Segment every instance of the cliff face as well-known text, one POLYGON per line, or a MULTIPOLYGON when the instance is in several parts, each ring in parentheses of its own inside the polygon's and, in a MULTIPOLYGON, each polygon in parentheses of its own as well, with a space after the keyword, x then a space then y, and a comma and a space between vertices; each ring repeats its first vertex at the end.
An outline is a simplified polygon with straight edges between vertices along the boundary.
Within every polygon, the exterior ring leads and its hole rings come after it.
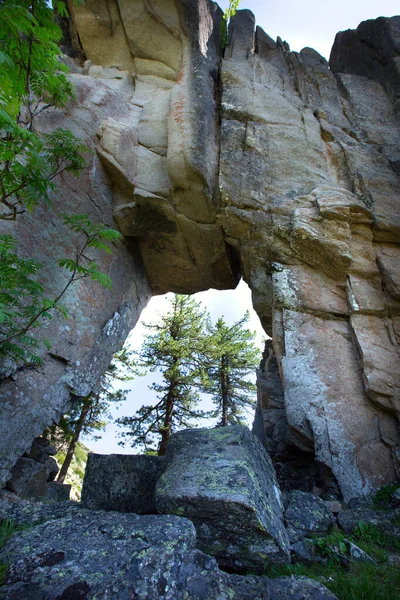
POLYGON ((73 316, 69 322, 55 321, 46 335, 54 344, 41 370, 19 370, 2 383, 1 457, 3 482, 10 467, 31 442, 67 405, 71 394, 85 395, 95 384, 110 357, 133 326, 149 295, 169 291, 191 293, 204 289, 234 287, 241 273, 253 291, 253 302, 267 333, 273 337, 273 354, 262 375, 268 382, 268 370, 274 362, 273 379, 283 384, 278 394, 271 394, 266 384, 260 396, 271 447, 282 454, 289 447, 303 451, 330 469, 346 499, 363 494, 400 476, 399 400, 400 276, 399 120, 400 116, 400 17, 364 22, 357 30, 337 34, 329 64, 311 48, 295 54, 279 38, 276 43, 257 27, 250 11, 239 11, 231 22, 228 47, 221 59, 220 8, 207 0, 117 0, 87 1, 84 7, 71 6, 74 34, 89 62, 71 74, 79 99, 63 114, 53 113, 41 126, 49 129, 61 122, 94 146, 91 166, 80 180, 64 179, 55 210, 23 217, 17 225, 24 249, 31 247, 47 268, 49 285, 61 287, 60 276, 51 261, 57 249, 71 247, 71 240, 63 234, 58 220, 60 212, 87 212, 96 220, 111 223, 113 216, 126 240, 103 267, 113 276, 112 294, 77 285, 68 299, 73 316))

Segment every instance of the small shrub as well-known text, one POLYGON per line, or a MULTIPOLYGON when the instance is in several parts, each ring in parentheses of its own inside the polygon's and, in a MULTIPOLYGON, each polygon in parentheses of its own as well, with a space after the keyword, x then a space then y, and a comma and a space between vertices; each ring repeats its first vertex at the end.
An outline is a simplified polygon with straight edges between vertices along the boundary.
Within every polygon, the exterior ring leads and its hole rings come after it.
POLYGON ((392 483, 379 489, 374 496, 373 501, 374 508, 378 509, 382 509, 387 508, 390 504, 391 499, 392 495, 396 490, 400 488, 400 485, 396 483, 392 483))

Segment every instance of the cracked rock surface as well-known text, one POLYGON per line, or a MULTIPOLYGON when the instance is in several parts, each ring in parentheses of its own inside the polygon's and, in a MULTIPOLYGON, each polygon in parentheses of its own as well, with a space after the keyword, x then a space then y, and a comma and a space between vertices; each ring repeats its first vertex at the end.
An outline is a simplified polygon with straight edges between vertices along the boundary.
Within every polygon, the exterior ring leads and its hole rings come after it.
POLYGON ((52 210, 42 209, 0 226, 20 240, 19 251, 41 261, 49 298, 63 287, 64 277, 55 260, 75 252, 79 244, 62 225, 62 213, 88 213, 95 223, 117 224, 125 237, 110 257, 95 257, 114 282, 111 293, 84 281, 70 288, 64 303, 72 317, 67 323, 57 316, 39 333, 53 344, 41 367, 31 369, 2 365, 0 439, 0 482, 5 483, 15 462, 50 423, 57 421, 73 399, 94 390, 114 351, 120 348, 151 294, 232 288, 241 275, 251 288, 254 307, 272 341, 274 368, 262 367, 258 415, 264 415, 273 462, 284 465, 288 452, 302 453, 311 470, 321 464, 345 500, 366 494, 400 477, 400 351, 400 210, 399 47, 400 16, 361 23, 357 29, 337 34, 329 63, 310 47, 294 53, 279 37, 275 43, 256 23, 251 11, 238 11, 230 22, 229 43, 222 57, 220 38, 221 9, 208 0, 88 0, 82 7, 70 2, 74 42, 87 60, 78 66, 69 58, 76 95, 64 112, 50 110, 39 126, 46 132, 62 125, 84 139, 94 151, 79 181, 65 174, 52 210), (267 382, 280 377, 279 401, 267 382))
MULTIPOLYGON (((230 575, 219 570, 216 560, 196 549, 195 527, 188 519, 172 516, 138 515, 86 510, 63 504, 64 514, 53 506, 42 511, 43 523, 25 531, 14 534, 0 553, 0 560, 9 564, 4 585, 0 589, 0 598, 7 600, 54 600, 62 598, 100 599, 135 598, 139 600, 186 600, 189 596, 195 600, 252 600, 256 598, 268 600, 294 600, 304 598, 333 600, 336 596, 317 582, 306 578, 289 577, 273 580, 263 577, 230 575)), ((0 507, 1 518, 13 516, 19 522, 32 523, 29 508, 14 505, 9 513, 7 503, 1 502, 0 507)))

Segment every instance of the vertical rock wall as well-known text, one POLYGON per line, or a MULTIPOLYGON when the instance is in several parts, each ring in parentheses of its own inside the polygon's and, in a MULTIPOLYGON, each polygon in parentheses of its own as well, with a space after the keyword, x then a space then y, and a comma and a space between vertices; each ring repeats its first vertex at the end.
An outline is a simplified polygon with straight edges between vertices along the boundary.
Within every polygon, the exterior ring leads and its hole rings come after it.
MULTIPOLYGON (((291 441, 302 451, 314 453, 316 459, 331 469, 346 499, 361 494, 395 479, 399 472, 399 314, 398 289, 400 204, 398 166, 399 148, 398 88, 393 84, 399 68, 399 17, 363 23, 357 31, 338 35, 332 54, 332 67, 312 49, 306 48, 299 54, 290 52, 286 43, 272 41, 260 28, 255 29, 254 16, 248 11, 239 11, 230 23, 230 44, 222 64, 222 110, 220 184, 223 202, 221 217, 228 243, 239 250, 245 278, 253 291, 254 304, 273 343, 285 394, 281 405, 291 441), (358 62, 347 48, 348 39, 358 48, 358 62), (382 31, 385 35, 385 49, 381 49, 382 31), (366 61, 361 48, 368 46, 366 61)), ((269 404, 266 417, 271 430, 271 420, 277 417, 277 407, 269 404)), ((275 427, 283 427, 281 413, 275 427)))
MULTIPOLYGON (((67 320, 58 314, 40 330, 34 330, 35 337, 51 340, 51 351, 43 353, 43 366, 16 369, 14 364, 2 365, 2 376, 0 384, 0 484, 8 480, 10 469, 21 455, 30 448, 34 438, 42 434, 45 428, 58 420, 75 396, 86 396, 95 388, 100 377, 134 325, 151 295, 151 290, 136 241, 128 240, 117 244, 111 255, 93 251, 90 257, 98 262, 99 268, 112 278, 112 290, 104 289, 97 283, 85 280, 73 284, 61 300, 70 315, 67 320)), ((122 116, 128 114, 126 103, 133 86, 131 80, 118 72, 111 72, 108 78, 101 79, 89 75, 81 69, 71 75, 76 91, 76 101, 71 102, 65 112, 49 110, 40 127, 46 130, 61 127, 67 128, 84 140, 93 151, 87 158, 87 165, 79 179, 63 174, 51 208, 37 208, 34 212, 21 215, 16 222, 1 222, 1 231, 17 238, 19 256, 38 259, 43 265, 40 277, 44 284, 47 296, 52 299, 62 290, 68 279, 68 273, 58 268, 57 261, 64 256, 74 258, 77 249, 82 247, 82 239, 63 224, 63 214, 88 214, 93 222, 115 226, 112 216, 112 184, 95 151, 97 141, 96 128, 103 119, 118 113, 122 116)))

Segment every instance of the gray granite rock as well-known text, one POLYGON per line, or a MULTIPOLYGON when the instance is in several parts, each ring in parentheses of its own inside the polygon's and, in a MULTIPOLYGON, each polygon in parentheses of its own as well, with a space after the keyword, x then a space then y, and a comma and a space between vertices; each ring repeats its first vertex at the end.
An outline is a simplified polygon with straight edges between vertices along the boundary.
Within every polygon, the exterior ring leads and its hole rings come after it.
MULTIPOLYGON (((0 589, 0 597, 4 600, 78 600, 104 600, 130 598, 137 600, 244 600, 291 600, 303 598, 332 600, 336 597, 317 582, 303 578, 285 578, 273 580, 263 577, 230 575, 219 570, 214 559, 195 549, 196 537, 193 524, 187 519, 173 516, 139 515, 87 510, 75 507, 71 513, 71 504, 64 502, 64 516, 60 511, 58 520, 47 508, 48 521, 13 535, 0 553, 0 562, 9 564, 4 584, 0 589)), ((16 514, 15 506, 9 516, 16 514)))
POLYGON ((337 597, 333 593, 320 583, 305 577, 293 577, 280 578, 272 581, 269 590, 271 600, 333 600, 337 597))
POLYGON ((6 498, 0 498, 0 520, 12 520, 16 526, 26 525, 33 526, 52 520, 58 520, 64 517, 71 518, 82 510, 79 503, 70 501, 60 503, 38 502, 33 502, 26 500, 21 500, 16 503, 11 502, 6 498))
POLYGON ((368 554, 352 542, 345 539, 344 542, 348 544, 350 557, 350 560, 354 562, 365 562, 369 563, 374 564, 375 562, 368 554))
POLYGON ((54 502, 59 502, 66 501, 70 500, 71 486, 70 484, 64 484, 53 481, 54 482, 48 482, 46 488, 46 494, 45 496, 46 500, 50 500, 54 502))
POLYGON ((327 561, 317 554, 316 549, 316 544, 311 540, 306 538, 292 544, 291 548, 295 556, 308 563, 316 562, 322 564, 327 561))
POLYGON ((102 455, 89 453, 82 490, 82 505, 93 509, 112 510, 122 512, 132 512, 140 514, 152 514, 156 512, 154 496, 156 482, 162 471, 164 463, 164 457, 152 456, 122 455, 102 455))
POLYGON ((325 534, 334 522, 331 511, 321 499, 309 493, 295 490, 289 494, 287 506, 284 516, 288 534, 291 542, 296 542, 313 534, 325 534))
POLYGON ((289 543, 283 523, 281 497, 271 460, 259 441, 245 426, 230 426, 224 428, 181 431, 171 436, 166 455, 166 468, 156 485, 156 505, 158 513, 177 514, 190 518, 196 526, 199 548, 216 557, 220 565, 235 572, 252 571, 262 573, 268 562, 289 562, 289 543))
POLYGON ((46 464, 42 463, 30 458, 22 457, 17 462, 11 470, 11 478, 7 481, 6 488, 21 498, 31 498, 44 496, 46 491, 46 483, 49 475, 46 464))

